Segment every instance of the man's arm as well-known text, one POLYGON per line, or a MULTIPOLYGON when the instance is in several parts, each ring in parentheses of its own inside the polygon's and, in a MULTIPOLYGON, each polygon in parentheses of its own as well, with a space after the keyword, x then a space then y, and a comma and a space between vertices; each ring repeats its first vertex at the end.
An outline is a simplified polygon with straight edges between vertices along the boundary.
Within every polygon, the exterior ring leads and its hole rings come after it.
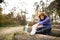
POLYGON ((37 22, 40 24, 41 24, 45 23, 48 19, 49 21, 49 18, 48 16, 45 20, 37 22))

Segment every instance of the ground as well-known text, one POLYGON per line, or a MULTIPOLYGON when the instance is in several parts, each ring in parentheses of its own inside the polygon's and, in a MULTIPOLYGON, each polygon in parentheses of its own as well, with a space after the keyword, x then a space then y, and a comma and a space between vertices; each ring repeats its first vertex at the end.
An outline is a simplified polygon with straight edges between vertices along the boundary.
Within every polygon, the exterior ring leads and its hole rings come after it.
MULTIPOLYGON (((0 40, 60 40, 60 37, 52 36, 40 34, 37 34, 32 36, 28 33, 25 33, 21 30, 25 29, 21 26, 17 26, 19 27, 3 27, 1 28, 0 26, 0 40)), ((57 30, 57 29, 56 28, 56 30, 57 30)), ((59 29, 59 31, 60 31, 60 30, 59 29)), ((56 32, 55 31, 55 33, 56 33, 56 32)))
POLYGON ((17 32, 19 32, 23 30, 23 27, 19 26, 17 27, 0 27, 0 40, 12 40, 13 34, 17 32))

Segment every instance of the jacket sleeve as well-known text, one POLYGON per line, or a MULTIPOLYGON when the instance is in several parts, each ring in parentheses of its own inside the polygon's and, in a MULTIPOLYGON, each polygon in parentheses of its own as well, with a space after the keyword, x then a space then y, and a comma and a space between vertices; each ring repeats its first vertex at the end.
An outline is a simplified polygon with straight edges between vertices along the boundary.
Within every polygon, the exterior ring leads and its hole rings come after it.
POLYGON ((49 17, 46 17, 46 19, 42 21, 37 22, 40 24, 42 24, 48 21, 49 19, 49 17))

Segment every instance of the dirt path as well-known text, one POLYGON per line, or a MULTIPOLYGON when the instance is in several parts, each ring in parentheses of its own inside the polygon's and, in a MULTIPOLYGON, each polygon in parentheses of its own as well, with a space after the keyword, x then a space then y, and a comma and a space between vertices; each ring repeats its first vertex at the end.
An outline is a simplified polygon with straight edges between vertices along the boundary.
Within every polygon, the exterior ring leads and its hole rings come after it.
POLYGON ((1 34, 5 35, 11 33, 18 32, 23 30, 23 27, 19 27, 21 26, 17 27, 10 27, 2 28, 0 31, 0 36, 1 34))

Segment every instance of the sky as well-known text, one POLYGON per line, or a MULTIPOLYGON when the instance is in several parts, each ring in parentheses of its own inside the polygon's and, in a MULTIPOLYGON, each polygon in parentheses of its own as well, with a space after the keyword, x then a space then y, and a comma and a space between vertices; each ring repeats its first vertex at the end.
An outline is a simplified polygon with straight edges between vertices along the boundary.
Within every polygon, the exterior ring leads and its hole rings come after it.
MULTIPOLYGON (((12 13, 15 9, 17 11, 14 12, 14 16, 18 15, 16 14, 20 12, 20 10, 26 11, 25 10, 29 13, 25 16, 29 17, 30 20, 32 16, 32 14, 35 14, 35 10, 33 5, 34 5, 35 2, 38 2, 39 4, 40 0, 5 0, 3 1, 5 2, 0 4, 3 9, 3 13, 2 11, 3 14, 7 14, 11 12, 12 10, 12 13)), ((49 0, 51 1, 47 2, 48 6, 53 0, 49 0)), ((43 1, 46 5, 46 0, 44 0, 43 1)))

